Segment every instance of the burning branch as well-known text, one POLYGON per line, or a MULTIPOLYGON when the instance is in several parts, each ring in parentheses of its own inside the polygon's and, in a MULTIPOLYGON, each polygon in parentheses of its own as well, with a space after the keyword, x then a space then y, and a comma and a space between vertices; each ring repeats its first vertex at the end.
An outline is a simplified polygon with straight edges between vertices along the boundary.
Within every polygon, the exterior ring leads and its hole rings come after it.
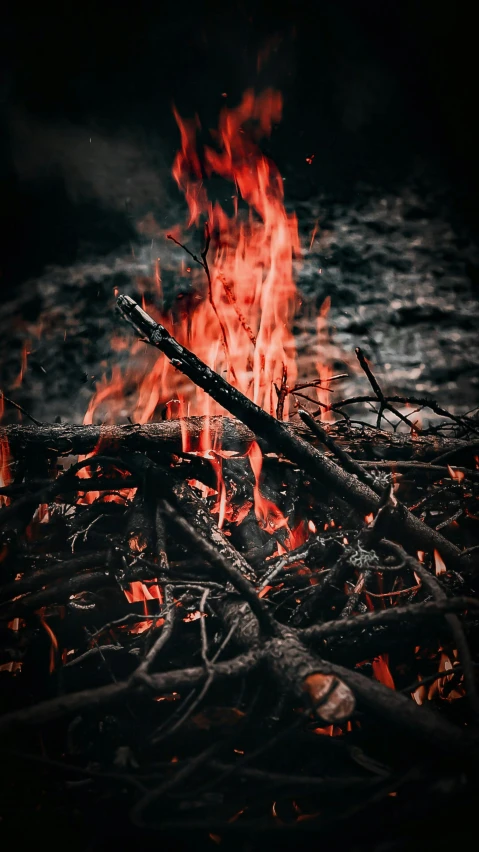
MULTIPOLYGON (((180 370, 267 443, 272 451, 283 454, 320 482, 324 483, 356 509, 364 513, 374 512, 379 506, 379 498, 371 489, 343 470, 300 438, 292 435, 280 422, 266 413, 169 335, 166 329, 158 324, 129 297, 121 295, 118 299, 118 308, 133 327, 153 345, 165 353, 175 367, 180 370)), ((459 565, 461 555, 459 550, 434 530, 419 522, 415 516, 404 509, 398 512, 396 524, 398 532, 409 540, 412 548, 437 549, 451 566, 459 565)))

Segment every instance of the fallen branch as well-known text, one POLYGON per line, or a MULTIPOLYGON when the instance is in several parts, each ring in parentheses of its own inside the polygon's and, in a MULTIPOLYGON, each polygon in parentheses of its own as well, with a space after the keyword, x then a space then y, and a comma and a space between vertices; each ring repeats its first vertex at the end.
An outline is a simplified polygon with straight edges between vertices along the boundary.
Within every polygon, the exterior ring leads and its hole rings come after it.
MULTIPOLYGON (((14 456, 30 451, 52 457, 92 453, 100 444, 102 452, 114 453, 124 451, 162 451, 173 454, 181 454, 185 435, 193 446, 197 444, 207 421, 212 440, 227 449, 243 453, 255 438, 255 433, 239 420, 223 416, 192 417, 145 424, 106 425, 44 424, 37 427, 18 425, 0 426, 0 439, 6 440, 14 456)), ((410 436, 377 430, 371 427, 345 429, 340 423, 328 427, 328 434, 349 451, 381 461, 391 456, 395 460, 399 454, 405 461, 411 458, 426 462, 441 453, 437 461, 441 463, 443 454, 448 454, 443 460, 469 454, 472 461, 479 445, 452 438, 421 434, 412 442, 410 436)), ((310 437, 310 430, 301 423, 282 423, 285 429, 301 437, 310 437)), ((267 445, 259 438, 260 445, 267 445)))
MULTIPOLYGON (((344 471, 328 458, 302 439, 286 429, 283 424, 266 413, 174 339, 163 326, 158 324, 129 297, 119 296, 118 307, 128 321, 157 348, 164 352, 174 366, 186 375, 220 404, 241 420, 269 445, 271 451, 283 454, 315 479, 324 484, 359 511, 365 514, 377 511, 381 499, 367 486, 351 474, 344 471)), ((437 549, 447 564, 452 567, 460 565, 461 554, 459 550, 436 531, 426 526, 403 507, 396 520, 397 533, 404 537, 412 549, 420 548, 427 551, 437 549)))

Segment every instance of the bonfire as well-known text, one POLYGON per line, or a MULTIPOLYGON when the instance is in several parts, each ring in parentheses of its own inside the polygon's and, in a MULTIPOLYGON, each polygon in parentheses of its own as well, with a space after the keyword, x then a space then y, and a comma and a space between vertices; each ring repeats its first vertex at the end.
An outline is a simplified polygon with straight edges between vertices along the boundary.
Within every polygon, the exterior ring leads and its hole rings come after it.
POLYGON ((429 398, 387 395, 364 351, 338 352, 328 337, 328 298, 318 310, 309 359, 297 358, 295 328, 309 313, 294 282, 302 251, 296 216, 285 208, 282 176, 260 146, 281 118, 281 94, 270 89, 258 96, 248 90, 237 108, 222 110, 217 130, 205 136, 198 119, 187 120, 175 113, 182 141, 172 173, 188 204, 189 220, 163 235, 178 248, 179 273, 190 277, 190 297, 165 308, 159 263, 149 287, 117 294, 115 349, 130 351, 126 370, 113 363, 93 395, 82 425, 33 421, 0 428, 0 606, 1 748, 14 799, 22 796, 28 808, 45 808, 53 824, 59 809, 71 820, 110 830, 111 821, 133 841, 140 828, 174 838, 179 830, 195 830, 207 844, 229 846, 232 832, 259 837, 310 830, 346 835, 355 826, 387 825, 394 834, 442 802, 446 791, 470 802, 478 744, 477 638, 479 601, 473 567, 479 544, 475 501, 478 478, 478 421, 429 398), (363 378, 363 393, 345 398, 341 383, 351 370, 363 378), (229 189, 209 197, 213 178, 229 189))

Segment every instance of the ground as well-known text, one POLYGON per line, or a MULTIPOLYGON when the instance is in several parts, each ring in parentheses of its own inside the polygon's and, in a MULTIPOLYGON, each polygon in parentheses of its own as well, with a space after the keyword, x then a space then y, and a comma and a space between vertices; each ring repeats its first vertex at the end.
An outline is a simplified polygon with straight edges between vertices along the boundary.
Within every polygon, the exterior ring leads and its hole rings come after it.
MULTIPOLYGON (((359 345, 366 351, 386 392, 404 394, 430 394, 450 408, 465 411, 477 404, 479 379, 477 342, 479 254, 464 228, 452 221, 446 193, 416 184, 412 180, 399 191, 383 193, 364 184, 358 187, 351 204, 329 196, 287 201, 297 212, 304 256, 296 263, 296 274, 306 316, 296 321, 297 344, 302 375, 310 375, 316 356, 313 318, 327 296, 332 300, 328 319, 329 341, 323 340, 323 357, 334 359, 336 369, 346 368, 350 377, 337 386, 336 397, 369 390, 354 360, 354 348, 359 345)), ((25 281, 2 306, 0 321, 0 358, 3 368, 2 389, 41 420, 60 419, 80 424, 98 379, 117 364, 125 365, 130 351, 114 351, 110 343, 121 322, 114 312, 115 289, 138 296, 138 283, 153 273, 154 259, 160 254, 164 289, 167 300, 187 291, 190 283, 180 273, 182 252, 164 238, 169 227, 184 216, 175 203, 167 213, 157 210, 135 222, 137 239, 113 252, 86 254, 70 266, 52 265, 34 280, 25 281), (22 346, 26 342, 30 351, 21 383, 22 346), (157 221, 153 234, 147 223, 157 221)), ((8 413, 9 420, 19 415, 8 413)))

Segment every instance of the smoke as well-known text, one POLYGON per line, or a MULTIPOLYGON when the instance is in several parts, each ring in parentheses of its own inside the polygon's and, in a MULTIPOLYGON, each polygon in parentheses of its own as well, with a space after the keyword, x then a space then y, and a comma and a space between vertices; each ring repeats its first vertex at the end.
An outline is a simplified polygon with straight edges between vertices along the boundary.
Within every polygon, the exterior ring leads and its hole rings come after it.
POLYGON ((14 164, 20 182, 44 182, 60 176, 73 204, 88 201, 95 201, 105 208, 116 211, 125 211, 133 214, 160 207, 165 203, 167 196, 166 190, 168 171, 161 149, 160 144, 126 131, 113 132, 108 135, 97 128, 65 122, 43 122, 18 109, 11 113, 9 127, 14 164))

